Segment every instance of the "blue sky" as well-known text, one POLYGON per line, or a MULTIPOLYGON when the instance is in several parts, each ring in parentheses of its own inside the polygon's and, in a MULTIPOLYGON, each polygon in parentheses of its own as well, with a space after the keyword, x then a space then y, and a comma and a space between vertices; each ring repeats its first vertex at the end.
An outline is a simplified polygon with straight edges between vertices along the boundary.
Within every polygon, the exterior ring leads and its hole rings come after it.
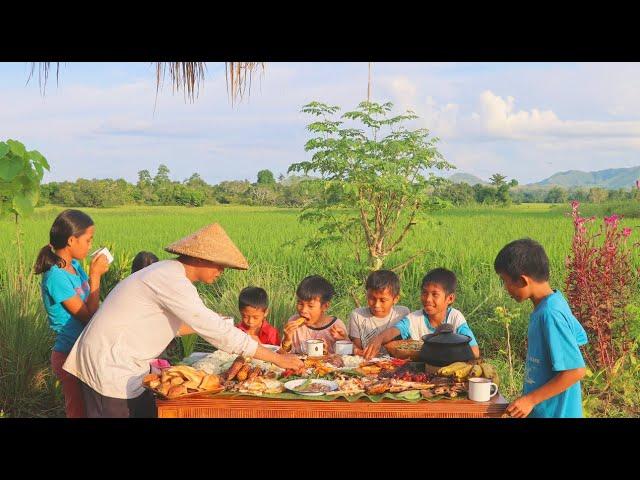
MULTIPOLYGON (((74 180, 78 178, 123 178, 135 182, 138 170, 147 169, 154 173, 161 162, 169 166, 171 178, 182 181, 196 171, 210 183, 233 179, 255 180, 258 169, 269 168, 276 174, 285 173, 289 165, 309 157, 303 147, 309 137, 305 127, 310 120, 299 108, 313 99, 351 109, 367 95, 367 63, 313 63, 266 63, 264 72, 254 78, 251 96, 233 107, 227 97, 223 63, 207 64, 207 79, 195 103, 185 102, 182 93, 173 93, 170 85, 164 85, 156 99, 155 68, 151 63, 62 63, 58 86, 52 70, 45 97, 41 95, 36 76, 26 85, 30 63, 0 63, 0 139, 15 138, 46 155, 53 169, 44 181, 74 180)), ((398 112, 410 108, 420 116, 415 125, 428 128, 440 139, 439 148, 447 160, 457 166, 457 171, 471 173, 485 179, 497 171, 526 184, 541 180, 556 172, 570 169, 596 170, 640 165, 640 64, 628 63, 372 63, 372 101, 393 101, 398 112)))

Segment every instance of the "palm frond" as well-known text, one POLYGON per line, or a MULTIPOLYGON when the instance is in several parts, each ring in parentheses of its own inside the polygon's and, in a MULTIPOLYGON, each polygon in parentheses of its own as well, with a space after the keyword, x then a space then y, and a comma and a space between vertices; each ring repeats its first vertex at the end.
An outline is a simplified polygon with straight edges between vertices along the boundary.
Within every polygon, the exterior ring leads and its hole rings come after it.
MULTIPOLYGON (((51 67, 51 62, 31 62, 31 69, 27 81, 27 85, 32 78, 37 66, 38 70, 38 79, 39 87, 41 91, 42 95, 45 95, 46 85, 51 67)), ((56 86, 59 82, 60 63, 55 61, 56 71, 56 86)))
POLYGON ((226 62, 225 66, 227 86, 227 91, 230 97, 232 105, 238 100, 242 100, 245 94, 245 92, 250 95, 252 76, 258 70, 264 71, 264 62, 226 62))
MULTIPOLYGON (((186 100, 193 102, 198 96, 200 87, 204 82, 205 78, 206 66, 205 62, 155 62, 156 70, 156 97, 162 85, 168 69, 173 92, 183 90, 186 100)), ((253 74, 259 70, 264 71, 264 62, 225 62, 226 80, 227 91, 232 105, 241 100, 246 95, 250 95, 253 74)), ((37 67, 38 73, 38 80, 42 95, 44 95, 52 62, 31 62, 31 69, 27 83, 32 79, 37 67)), ((59 78, 60 63, 56 62, 56 84, 58 84, 59 78)))

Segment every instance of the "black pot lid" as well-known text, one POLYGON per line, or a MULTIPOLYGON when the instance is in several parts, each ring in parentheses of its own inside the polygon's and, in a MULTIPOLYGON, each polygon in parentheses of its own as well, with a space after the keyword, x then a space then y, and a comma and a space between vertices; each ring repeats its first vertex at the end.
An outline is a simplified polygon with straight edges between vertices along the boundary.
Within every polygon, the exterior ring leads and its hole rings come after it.
POLYGON ((424 335, 422 338, 425 344, 446 344, 453 345, 470 343, 471 337, 459 334, 453 332, 453 326, 449 324, 443 324, 438 327, 435 333, 424 335))

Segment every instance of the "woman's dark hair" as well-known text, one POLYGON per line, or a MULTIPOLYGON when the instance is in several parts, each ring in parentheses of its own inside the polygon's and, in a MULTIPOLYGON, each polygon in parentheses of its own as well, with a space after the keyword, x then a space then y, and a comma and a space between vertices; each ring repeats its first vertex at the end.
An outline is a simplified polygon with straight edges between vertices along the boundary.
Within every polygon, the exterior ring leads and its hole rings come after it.
POLYGON ((324 278, 318 275, 314 275, 306 277, 302 280, 296 291, 297 298, 304 301, 309 301, 316 298, 320 299, 321 303, 327 303, 333 298, 335 291, 332 285, 324 278))
POLYGON ((268 297, 267 292, 263 289, 259 287, 246 287, 240 292, 239 297, 238 305, 240 310, 246 307, 253 307, 253 308, 266 310, 268 307, 268 297))
POLYGON ((43 247, 39 253, 34 268, 36 274, 41 274, 48 271, 52 267, 56 265, 63 269, 66 265, 66 261, 54 253, 54 250, 65 248, 68 244, 68 239, 72 236, 79 237, 90 227, 94 225, 94 223, 90 216, 78 210, 69 209, 60 213, 54 221, 49 233, 49 244, 43 247))
POLYGON ((378 270, 371 273, 367 278, 365 286, 366 290, 381 291, 389 289, 394 297, 400 295, 400 281, 398 275, 392 271, 386 270, 378 270))
POLYGON ((445 292, 448 295, 456 292, 457 284, 457 279, 455 273, 445 268, 437 268, 428 272, 422 280, 421 288, 423 289, 428 284, 435 284, 440 286, 445 292))
POLYGON ((131 273, 134 273, 160 260, 158 258, 155 254, 145 251, 141 251, 133 258, 131 269, 131 273))
POLYGON ((527 276, 538 282, 548 281, 550 276, 549 261, 546 253, 541 244, 529 238, 523 238, 512 242, 503 247, 495 258, 494 267, 496 273, 504 273, 514 280, 523 275, 527 276))

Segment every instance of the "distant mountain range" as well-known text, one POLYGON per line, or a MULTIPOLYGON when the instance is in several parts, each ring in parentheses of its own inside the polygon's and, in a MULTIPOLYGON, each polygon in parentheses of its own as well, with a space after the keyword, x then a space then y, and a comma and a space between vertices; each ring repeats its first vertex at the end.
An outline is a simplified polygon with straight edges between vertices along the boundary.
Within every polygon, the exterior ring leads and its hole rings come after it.
POLYGON ((489 183, 471 174, 460 172, 462 173, 456 173, 447 178, 454 183, 466 183, 470 185, 481 184, 485 184, 489 183))
MULTIPOLYGON (((542 187, 561 186, 566 188, 591 187, 600 187, 609 189, 630 188, 634 187, 636 180, 640 179, 640 166, 628 168, 607 169, 593 172, 586 172, 575 170, 571 170, 557 173, 539 182, 528 184, 527 187, 542 187)), ((464 182, 471 185, 488 183, 473 175, 465 173, 457 173, 448 178, 455 183, 460 183, 464 182)))

